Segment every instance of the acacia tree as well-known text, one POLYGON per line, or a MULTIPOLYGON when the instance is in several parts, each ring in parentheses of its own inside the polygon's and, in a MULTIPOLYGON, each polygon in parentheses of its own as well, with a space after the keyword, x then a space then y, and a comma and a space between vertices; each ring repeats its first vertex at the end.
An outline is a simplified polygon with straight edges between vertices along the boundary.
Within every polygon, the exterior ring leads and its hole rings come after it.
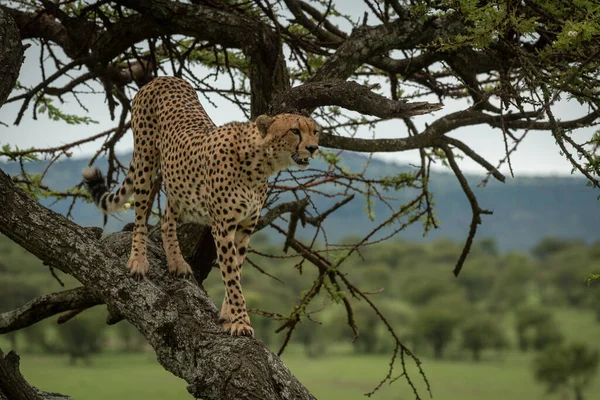
MULTIPOLYGON (((269 226, 285 238, 284 248, 295 252, 300 270, 305 263, 315 268, 318 276, 289 315, 267 314, 279 321, 285 347, 297 324, 306 318, 307 307, 322 291, 346 307, 349 329, 358 334, 348 296, 363 299, 386 324, 395 343, 389 372, 378 386, 393 379, 392 368, 398 359, 403 370, 409 357, 419 364, 366 294, 343 274, 343 261, 362 247, 374 242, 381 228, 394 224, 393 234, 420 220, 426 231, 436 227, 428 181, 431 163, 442 161, 453 171, 473 211, 468 234, 453 273, 459 274, 483 216, 492 212, 482 207, 456 161, 457 155, 474 159, 491 178, 504 181, 498 165, 510 164, 510 158, 530 131, 550 131, 562 153, 593 187, 599 187, 598 137, 580 144, 570 134, 573 129, 593 126, 598 116, 599 5, 594 0, 497 0, 482 2, 455 0, 363 0, 364 18, 354 19, 344 13, 345 2, 290 0, 215 1, 119 0, 80 1, 16 0, 0 4, 0 56, 12 62, 1 62, 0 101, 13 88, 7 102, 20 104, 14 124, 39 113, 70 123, 89 123, 90 118, 56 105, 66 99, 76 100, 85 110, 84 90, 103 95, 116 126, 102 133, 82 125, 82 139, 53 148, 21 149, 3 145, 0 155, 22 163, 28 159, 45 158, 51 164, 69 155, 72 147, 98 139, 104 141, 89 163, 104 155, 109 160, 108 181, 114 185, 125 170, 114 148, 129 130, 130 101, 138 89, 158 74, 182 76, 194 85, 203 101, 223 97, 250 119, 264 113, 293 112, 311 114, 322 126, 321 144, 328 167, 301 175, 278 175, 272 182, 259 229, 269 226), (329 243, 322 222, 357 195, 389 205, 389 212, 382 224, 349 245, 329 243), (360 173, 349 174, 339 164, 342 151, 389 152, 418 149, 422 161, 412 172, 376 178, 360 173), (454 130, 480 124, 504 137, 505 157, 501 160, 486 160, 462 141, 447 135, 454 130), (40 53, 40 82, 30 86, 14 83, 22 52, 14 27, 24 42, 40 53), (392 139, 355 137, 357 130, 392 120, 404 134, 392 139), (574 99, 585 105, 585 114, 561 122, 553 113, 560 98, 574 99), (461 110, 442 113, 434 122, 422 127, 411 117, 430 112, 455 99, 461 110), (414 197, 399 206, 385 196, 385 189, 416 189, 414 197), (298 222, 315 226, 315 238, 305 242, 295 237, 298 222), (327 209, 316 209, 310 198, 323 195, 336 201, 327 209), (225 83, 212 84, 215 76, 225 77, 225 83)), ((58 313, 84 309, 104 302, 108 307, 110 324, 126 318, 147 338, 164 368, 187 381, 190 394, 204 398, 312 398, 308 391, 295 379, 276 356, 255 339, 223 336, 216 323, 217 309, 198 284, 209 272, 215 255, 209 231, 195 225, 179 230, 182 248, 194 270, 196 282, 181 281, 165 274, 163 255, 154 237, 149 242, 151 270, 148 281, 134 282, 123 269, 131 235, 121 232, 101 239, 98 231, 81 227, 35 202, 27 193, 49 195, 75 202, 86 197, 79 187, 59 192, 44 183, 45 174, 32 177, 24 167, 21 174, 10 178, 0 171, 0 230, 49 265, 77 278, 84 285, 73 290, 46 295, 0 317, 0 333, 16 330, 58 313)), ((402 375, 419 396, 409 373, 402 375)))

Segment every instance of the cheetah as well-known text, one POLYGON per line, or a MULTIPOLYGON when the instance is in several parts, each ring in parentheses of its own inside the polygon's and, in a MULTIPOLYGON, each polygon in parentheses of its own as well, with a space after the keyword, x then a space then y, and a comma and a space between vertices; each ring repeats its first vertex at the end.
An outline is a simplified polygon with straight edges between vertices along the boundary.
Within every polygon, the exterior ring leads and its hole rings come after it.
POLYGON ((185 80, 173 77, 158 77, 140 89, 134 98, 131 110, 131 124, 134 136, 134 154, 124 181, 114 193, 110 193, 104 177, 98 168, 90 167, 83 171, 84 183, 96 205, 104 214, 109 214, 122 208, 133 193, 135 216, 131 253, 128 263, 130 273, 139 278, 147 273, 149 266, 146 251, 148 209, 152 207, 151 188, 160 169, 168 200, 161 221, 161 234, 169 271, 177 276, 188 277, 193 272, 183 257, 176 237, 176 225, 178 220, 209 222, 215 242, 225 293, 220 315, 223 330, 231 335, 254 336, 240 282, 241 270, 252 234, 265 200, 269 176, 288 167, 306 169, 318 149, 319 128, 311 118, 295 114, 261 115, 253 122, 234 122, 219 126, 215 125, 200 103, 193 87, 185 80))

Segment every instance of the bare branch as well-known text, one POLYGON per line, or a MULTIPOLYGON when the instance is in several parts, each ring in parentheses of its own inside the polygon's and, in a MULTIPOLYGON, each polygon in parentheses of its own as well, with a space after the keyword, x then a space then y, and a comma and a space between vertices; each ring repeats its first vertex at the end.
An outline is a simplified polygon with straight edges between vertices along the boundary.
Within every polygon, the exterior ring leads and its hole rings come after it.
POLYGON ((392 100, 371 91, 368 87, 351 81, 335 80, 330 80, 303 84, 279 94, 275 97, 270 113, 275 114, 285 112, 300 113, 305 110, 327 105, 335 105, 364 114, 376 116, 382 118, 399 118, 430 113, 442 108, 441 104, 423 102, 413 103, 392 100))
POLYGON ((18 309, 0 314, 0 334, 6 333, 21 329, 34 324, 42 320, 62 312, 83 308, 87 308, 103 303, 92 291, 84 287, 79 287, 70 290, 44 295, 32 300, 18 309))
POLYGON ((496 167, 495 167, 482 157, 464 143, 462 141, 449 137, 444 137, 444 142, 456 147, 468 156, 487 170, 489 174, 490 174, 500 182, 505 182, 505 178, 503 174, 500 173, 496 167))
POLYGON ((469 233, 462 251, 453 271, 454 275, 458 276, 460 272, 473 243, 473 240, 476 234, 478 225, 481 224, 481 214, 492 214, 494 212, 480 208, 476 197, 459 167, 450 148, 446 145, 440 146, 446 155, 449 164, 456 176, 471 206, 472 212, 472 218, 470 226, 469 233))

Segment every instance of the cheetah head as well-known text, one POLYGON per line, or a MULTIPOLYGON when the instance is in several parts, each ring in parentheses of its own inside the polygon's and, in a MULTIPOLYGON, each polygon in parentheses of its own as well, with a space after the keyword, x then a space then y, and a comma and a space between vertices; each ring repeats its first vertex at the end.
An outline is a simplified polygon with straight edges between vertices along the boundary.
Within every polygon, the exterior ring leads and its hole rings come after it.
POLYGON ((255 122, 257 128, 264 139, 271 144, 276 159, 281 168, 296 166, 301 169, 308 168, 310 161, 316 153, 318 149, 319 127, 311 118, 294 114, 280 114, 273 117, 262 115, 257 118, 255 122))

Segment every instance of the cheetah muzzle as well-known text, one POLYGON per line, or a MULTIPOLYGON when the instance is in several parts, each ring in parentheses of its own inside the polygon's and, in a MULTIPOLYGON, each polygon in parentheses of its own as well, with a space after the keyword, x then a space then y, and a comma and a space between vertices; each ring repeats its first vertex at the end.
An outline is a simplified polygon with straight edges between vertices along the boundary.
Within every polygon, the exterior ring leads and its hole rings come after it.
POLYGON ((160 168, 167 199, 161 222, 161 233, 169 271, 178 276, 187 277, 193 272, 182 255, 176 235, 177 221, 181 218, 192 221, 209 221, 214 239, 225 292, 220 318, 224 331, 233 335, 254 336, 241 285, 241 271, 250 240, 265 200, 269 176, 288 167, 307 168, 318 147, 318 127, 311 118, 292 114, 258 117, 255 122, 237 123, 215 126, 200 103, 193 87, 182 79, 170 77, 158 77, 142 88, 133 99, 131 111, 131 124, 134 135, 134 154, 123 184, 110 194, 102 173, 96 168, 91 167, 83 171, 84 182, 96 205, 106 214, 119 210, 134 194, 135 217, 131 252, 128 267, 132 275, 142 277, 148 272, 147 247, 147 216, 153 203, 152 186, 160 168))

